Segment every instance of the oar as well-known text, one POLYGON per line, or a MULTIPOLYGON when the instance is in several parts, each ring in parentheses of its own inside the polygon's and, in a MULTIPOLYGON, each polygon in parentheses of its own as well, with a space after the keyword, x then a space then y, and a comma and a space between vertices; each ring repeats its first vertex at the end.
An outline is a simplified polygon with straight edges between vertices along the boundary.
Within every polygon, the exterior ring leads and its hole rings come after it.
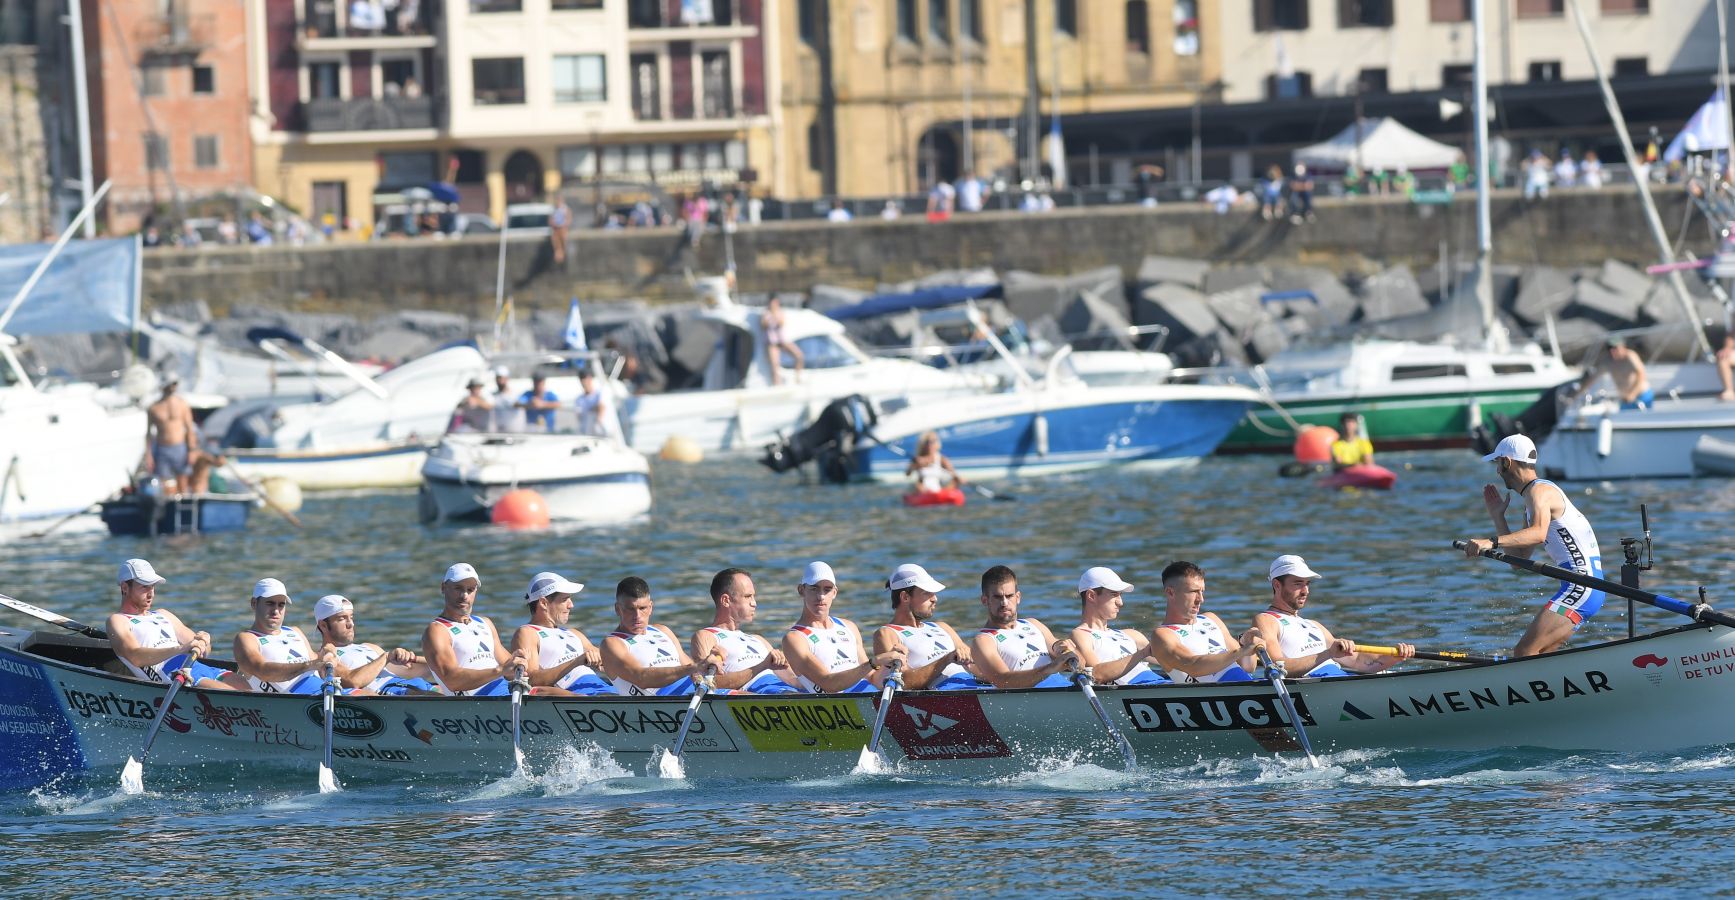
POLYGON ((671 750, 663 755, 659 762, 659 775, 667 779, 683 779, 685 775, 681 757, 690 728, 705 697, 713 688, 713 679, 716 667, 709 665, 696 687, 671 750))
POLYGON ((514 774, 522 774, 526 766, 525 757, 521 747, 521 732, 522 698, 528 687, 523 666, 519 666, 513 679, 509 684, 511 699, 512 736, 515 765, 514 774))
POLYGON ((44 537, 77 518, 94 512, 101 508, 98 503, 73 512, 44 529, 29 535, 30 540, 44 537))
POLYGON ((1289 478, 1303 477, 1324 472, 1327 468, 1324 464, 1295 462, 1291 462, 1282 465, 1279 470, 1280 477, 1289 478))
POLYGON ((1312 768, 1319 768, 1320 764, 1312 749, 1303 724, 1280 671, 1265 648, 1255 647, 1268 677, 1307 757, 1312 768))
MULTIPOLYGON (((1503 655, 1486 656, 1457 651, 1429 651, 1415 650, 1412 658, 1432 661, 1486 664, 1506 661, 1507 657, 1503 655)), ((1398 656, 1398 649, 1390 646, 1372 645, 1356 642, 1357 651, 1378 655, 1398 656)))
POLYGON ((109 636, 106 630, 83 624, 60 615, 0 593, 0 605, 87 636, 101 640, 107 640, 109 636))
POLYGON ((341 790, 335 778, 332 761, 333 753, 333 729, 335 714, 335 696, 338 689, 333 666, 327 665, 325 679, 321 687, 324 718, 324 753, 318 775, 318 783, 320 794, 333 793, 341 790))
POLYGON ((1113 723, 1097 695, 1094 689, 1090 670, 1079 666, 1075 659, 1071 665, 1073 679, 1087 699, 1103 729, 1115 743, 1124 761, 1126 771, 1134 771, 1137 766, 1136 758, 1132 747, 1124 735, 1113 723))
MULTIPOLYGON (((1478 555, 1551 578, 1603 591, 1607 593, 1644 603, 1685 616, 1695 621, 1708 622, 1735 629, 1735 616, 1712 609, 1708 604, 1687 602, 1676 598, 1643 590, 1605 579, 1595 577, 1513 555, 1497 549, 1483 549, 1478 555)), ((1465 541, 1453 541, 1453 547, 1461 551, 1467 546, 1465 541)))
POLYGON ((121 789, 123 793, 135 795, 143 793, 143 764, 173 704, 175 698, 182 685, 191 681, 191 668, 198 654, 190 650, 182 668, 173 676, 159 709, 148 731, 142 748, 136 757, 130 756, 121 774, 121 789))
POLYGON ((879 707, 867 746, 861 751, 855 771, 863 773, 873 773, 881 770, 881 760, 878 750, 884 725, 891 706, 892 699, 897 689, 901 688, 900 661, 895 659, 890 662, 890 672, 886 678, 881 693, 879 707))
POLYGON ((271 498, 269 494, 251 482, 235 468, 232 461, 226 460, 223 469, 272 509, 298 528, 304 527, 302 522, 290 511, 279 504, 271 498))

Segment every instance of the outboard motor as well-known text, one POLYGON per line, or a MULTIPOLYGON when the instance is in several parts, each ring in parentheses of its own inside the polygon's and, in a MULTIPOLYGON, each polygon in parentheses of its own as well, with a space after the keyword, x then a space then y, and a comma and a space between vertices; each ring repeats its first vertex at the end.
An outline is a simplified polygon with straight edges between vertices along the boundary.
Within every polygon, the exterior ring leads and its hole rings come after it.
POLYGON ((1480 454, 1491 453, 1501 439, 1512 434, 1523 434, 1539 441, 1549 435, 1558 423, 1563 400, 1569 396, 1579 382, 1572 380, 1545 391, 1539 399, 1514 417, 1496 413, 1488 416, 1485 424, 1472 430, 1471 439, 1472 447, 1480 454))
POLYGON ((858 394, 831 401, 813 422, 795 434, 767 446, 760 462, 775 472, 782 473, 814 461, 823 480, 829 483, 847 483, 850 479, 850 458, 861 435, 877 424, 877 414, 870 401, 858 394))

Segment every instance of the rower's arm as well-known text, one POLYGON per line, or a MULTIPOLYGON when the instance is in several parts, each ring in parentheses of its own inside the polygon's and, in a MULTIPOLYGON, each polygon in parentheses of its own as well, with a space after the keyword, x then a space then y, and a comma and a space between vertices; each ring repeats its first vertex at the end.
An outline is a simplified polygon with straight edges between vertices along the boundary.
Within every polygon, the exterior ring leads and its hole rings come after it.
POLYGON ((1563 511, 1559 489, 1542 484, 1526 494, 1528 518, 1532 525, 1501 535, 1498 549, 1528 558, 1535 550, 1546 542, 1549 524, 1563 511))
MULTIPOLYGON (((353 668, 346 667, 339 661, 334 664, 334 672, 339 679, 342 686, 350 689, 366 687, 382 673, 389 661, 389 655, 380 648, 375 647, 380 653, 375 659, 359 667, 353 668)), ((329 642, 322 649, 334 648, 329 642)))
MULTIPOLYGON (((902 677, 906 688, 912 690, 922 690, 927 688, 937 680, 939 675, 944 668, 956 660, 956 652, 950 652, 942 655, 923 666, 905 669, 902 677)), ((874 657, 900 649, 907 653, 907 647, 892 626, 883 626, 875 630, 874 657)))
POLYGON ((423 635, 422 649, 431 671, 446 689, 455 693, 479 688, 502 676, 503 669, 468 669, 459 667, 448 630, 437 623, 431 623, 423 635))
POLYGON ((993 635, 979 633, 973 641, 978 676, 1000 689, 1026 689, 1032 687, 1059 669, 1055 663, 1033 669, 1016 671, 1009 668, 1000 653, 993 635))
POLYGON ((836 672, 829 672, 826 667, 814 654, 808 641, 798 632, 791 631, 786 634, 781 643, 781 648, 792 672, 812 682, 821 692, 832 693, 847 689, 873 674, 871 664, 865 663, 836 672))
MULTIPOLYGON (((742 688, 756 677, 769 663, 769 656, 755 666, 735 672, 725 673, 719 670, 714 676, 713 684, 716 689, 732 690, 742 688)), ((706 659, 718 647, 715 637, 704 629, 694 633, 691 644, 691 653, 693 659, 706 659)))
POLYGON ((233 647, 238 669, 242 673, 266 682, 278 682, 287 681, 316 670, 319 664, 319 657, 314 657, 304 662, 271 662, 265 660, 259 650, 258 640, 249 632, 245 631, 237 634, 233 647))
POLYGON ((111 647, 117 655, 123 657, 139 668, 144 669, 189 651, 195 645, 194 634, 177 620, 174 622, 178 644, 169 647, 155 648, 140 647, 129 626, 128 617, 123 613, 115 613, 108 620, 108 631, 111 647))
POLYGON ((1146 658, 1143 636, 1139 635, 1134 652, 1124 657, 1106 662, 1098 659, 1089 628, 1079 627, 1072 630, 1070 637, 1082 665, 1091 670, 1093 682, 1101 684, 1111 683, 1124 676, 1146 658))
POLYGON ((1330 655, 1332 641, 1328 633, 1325 639, 1326 646, 1318 653, 1295 657, 1286 657, 1282 651, 1277 620, 1268 614, 1260 613, 1255 618, 1254 623, 1266 643, 1267 651, 1273 661, 1284 663, 1285 672, 1290 677, 1299 677, 1321 664, 1336 658, 1330 655))
POLYGON ((555 686, 562 677, 585 660, 582 655, 555 667, 544 668, 539 666, 540 652, 540 636, 533 625, 524 625, 516 629, 513 637, 512 650, 522 653, 525 660, 527 678, 532 686, 555 686))
MULTIPOLYGON (((1183 645, 1178 635, 1166 628, 1159 628, 1149 645, 1149 656, 1163 669, 1183 672, 1194 677, 1203 677, 1220 672, 1237 662, 1243 654, 1238 646, 1215 653, 1200 654, 1192 652, 1183 645)), ((1276 645, 1267 639, 1269 647, 1276 645)))
MULTIPOLYGON (((669 685, 690 674, 690 663, 681 666, 647 667, 639 666, 628 649, 624 639, 611 635, 604 639, 601 649, 603 665, 612 677, 623 680, 643 690, 655 690, 669 685)), ((685 652, 681 651, 684 659, 685 652)))

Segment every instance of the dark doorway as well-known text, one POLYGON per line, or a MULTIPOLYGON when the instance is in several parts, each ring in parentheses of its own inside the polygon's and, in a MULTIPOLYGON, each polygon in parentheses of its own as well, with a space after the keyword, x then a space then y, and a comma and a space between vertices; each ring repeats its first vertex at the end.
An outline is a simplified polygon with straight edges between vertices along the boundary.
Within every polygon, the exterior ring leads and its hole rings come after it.
POLYGON ((541 199, 544 193, 543 184, 543 168, 538 158, 528 151, 520 150, 512 153, 507 159, 503 168, 508 203, 534 202, 541 199))

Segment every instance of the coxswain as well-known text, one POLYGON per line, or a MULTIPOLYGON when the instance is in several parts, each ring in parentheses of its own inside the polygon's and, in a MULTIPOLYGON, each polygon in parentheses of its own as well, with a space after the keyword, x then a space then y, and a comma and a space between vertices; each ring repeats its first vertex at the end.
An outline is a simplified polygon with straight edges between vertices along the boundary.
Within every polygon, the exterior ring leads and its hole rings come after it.
POLYGON ((1325 626, 1300 614, 1309 599, 1311 581, 1320 577, 1299 555, 1282 555, 1275 559, 1268 570, 1274 598, 1268 609, 1256 615, 1253 623, 1272 658, 1288 675, 1318 677, 1344 676, 1353 673, 1367 674, 1382 671, 1413 655, 1413 645, 1397 643, 1398 656, 1359 653, 1353 641, 1334 637, 1325 626))
POLYGON ((1625 338, 1612 335, 1607 341, 1607 354, 1587 371, 1570 397, 1569 404, 1573 404, 1590 389, 1603 374, 1608 375, 1615 389, 1622 410, 1650 409, 1654 402, 1654 394, 1650 386, 1644 364, 1639 355, 1626 346, 1625 338))
POLYGON ((512 691, 509 679, 516 679, 520 670, 528 670, 524 653, 509 651, 499 637, 497 629, 487 617, 472 614, 481 579, 469 563, 455 563, 447 569, 441 584, 443 612, 427 626, 422 638, 422 655, 427 661, 435 681, 448 694, 464 696, 506 696, 512 691))
MULTIPOLYGON (((120 563, 118 575, 120 610, 109 617, 107 627, 111 647, 124 666, 137 678, 165 684, 187 665, 187 655, 209 656, 211 638, 207 632, 192 630, 168 609, 154 608, 156 587, 165 581, 145 559, 133 558, 120 563)), ((242 676, 213 667, 195 659, 190 668, 191 685, 206 689, 246 690, 251 688, 242 676)))
POLYGON ((857 626, 851 621, 830 614, 838 595, 838 587, 833 569, 822 560, 807 564, 798 588, 803 604, 800 616, 781 641, 781 648, 798 683, 809 692, 844 693, 875 691, 881 686, 892 662, 902 664, 907 654, 901 644, 869 659, 857 626))
POLYGON ((1177 683, 1241 682, 1254 680, 1250 673, 1258 668, 1256 649, 1266 645, 1257 628, 1248 628, 1237 641, 1217 614, 1202 610, 1207 596, 1204 572, 1192 562, 1177 561, 1167 565, 1162 574, 1166 605, 1163 623, 1154 630, 1149 656, 1177 683))
MULTIPOLYGON (((1515 531, 1508 526, 1506 515, 1511 499, 1492 484, 1484 485, 1483 500, 1496 532, 1491 537, 1466 539, 1466 555, 1473 558, 1488 548, 1527 558, 1541 546, 1555 566, 1595 578, 1604 577, 1599 545, 1591 524, 1556 484, 1536 477, 1537 446, 1524 434, 1505 437, 1484 460, 1493 462, 1503 485, 1525 499, 1524 528, 1515 531)), ((1543 605, 1514 650, 1514 656, 1529 656, 1560 650, 1581 624, 1599 610, 1605 598, 1604 592, 1562 581, 1559 590, 1543 605)))
POLYGON ((986 622, 973 639, 974 660, 980 677, 997 688, 1006 689, 1070 687, 1073 683, 1064 673, 1069 664, 1079 664, 1079 657, 1071 641, 1056 640, 1048 627, 1034 618, 1018 616, 1021 594, 1015 572, 1005 565, 995 565, 983 573, 981 580, 981 602, 986 612, 986 622))
POLYGON ((941 441, 936 431, 927 431, 919 435, 916 452, 906 467, 906 475, 915 475, 918 492, 931 493, 942 491, 947 486, 960 487, 964 482, 951 463, 941 452, 941 441))
POLYGON ((973 657, 969 647, 949 624, 935 620, 939 592, 945 589, 918 564, 902 564, 885 581, 893 612, 892 621, 875 630, 874 651, 877 656, 898 647, 904 648, 906 670, 902 676, 905 688, 912 690, 974 689, 986 686, 970 673, 973 657))
POLYGON ((1356 466, 1375 466, 1373 447, 1370 440, 1361 432, 1361 416, 1353 412, 1344 412, 1340 418, 1340 437, 1333 442, 1330 449, 1334 468, 1341 469, 1356 466))
POLYGON ((1124 605, 1124 594, 1133 590, 1134 586, 1124 581, 1111 569, 1099 566, 1086 569, 1077 585, 1082 608, 1080 624, 1071 631, 1071 639, 1080 659, 1096 683, 1130 685, 1165 683, 1168 679, 1152 670, 1148 663, 1149 639, 1138 629, 1113 627, 1124 605))
POLYGON ((619 627, 602 641, 601 662, 618 694, 637 696, 652 695, 669 696, 690 694, 696 689, 695 679, 704 675, 707 669, 722 664, 720 650, 697 662, 690 658, 668 627, 650 623, 654 604, 647 581, 630 575, 618 583, 615 595, 615 609, 619 618, 619 627))
POLYGON ((530 580, 525 597, 531 621, 515 629, 511 648, 525 657, 529 681, 535 693, 567 693, 589 695, 613 695, 615 687, 597 673, 602 659, 600 650, 579 630, 568 626, 575 597, 585 586, 553 572, 539 572, 530 580))
POLYGON ((398 648, 387 651, 379 645, 356 641, 357 629, 352 601, 342 595, 330 594, 316 601, 313 612, 316 628, 323 639, 322 652, 326 647, 334 650, 336 662, 335 670, 341 686, 353 694, 378 694, 398 696, 437 692, 437 688, 428 681, 429 669, 424 659, 408 649, 398 648))
POLYGON ((282 581, 265 577, 254 584, 250 600, 253 616, 253 625, 235 636, 233 650, 238 669, 248 680, 252 690, 266 693, 319 694, 328 667, 335 669, 336 655, 334 648, 326 647, 316 654, 300 629, 283 623, 292 599, 282 581))
POLYGON ((764 637, 741 631, 756 618, 756 589, 750 573, 738 568, 727 568, 715 574, 711 582, 710 595, 714 604, 713 623, 694 634, 690 645, 694 659, 713 657, 714 651, 722 653, 722 661, 714 682, 717 688, 763 694, 799 693, 801 689, 781 650, 774 649, 764 637))
POLYGON ((161 398, 147 408, 147 443, 144 462, 145 468, 160 481, 163 495, 168 496, 188 491, 191 486, 188 482, 196 454, 197 428, 189 405, 178 393, 179 375, 169 374, 163 385, 161 398))

